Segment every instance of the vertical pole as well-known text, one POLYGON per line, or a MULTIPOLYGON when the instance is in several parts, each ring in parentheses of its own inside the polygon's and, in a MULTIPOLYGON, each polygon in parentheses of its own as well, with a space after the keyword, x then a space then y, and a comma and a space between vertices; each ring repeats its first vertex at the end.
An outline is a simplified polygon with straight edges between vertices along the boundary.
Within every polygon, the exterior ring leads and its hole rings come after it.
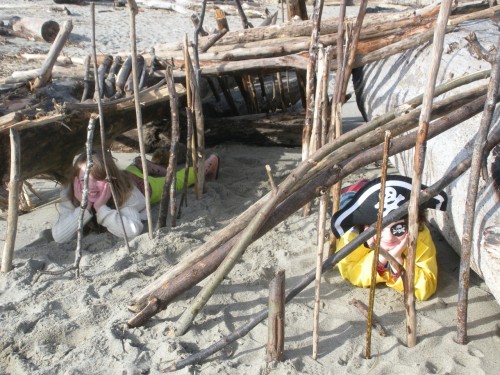
POLYGON ((144 179, 144 186, 147 212, 148 230, 149 238, 153 239, 153 225, 150 207, 151 207, 150 198, 150 188, 148 180, 148 171, 147 167, 143 133, 142 115, 140 103, 138 70, 136 40, 135 16, 138 12, 138 8, 135 0, 127 0, 130 11, 130 39, 131 45, 132 67, 135 106, 139 145, 141 154, 142 168, 144 179))
MULTIPOLYGON (((471 247, 473 236, 474 214, 477 198, 478 184, 481 167, 483 163, 484 149, 485 143, 489 130, 496 103, 496 98, 499 90, 500 70, 500 51, 497 47, 496 55, 493 61, 491 76, 488 87, 488 91, 480 127, 475 139, 471 165, 465 211, 467 213, 464 218, 459 280, 459 284, 457 308, 457 341, 461 344, 467 344, 467 321, 468 293, 470 274, 470 267, 471 247)), ((497 44, 497 46, 500 42, 500 37, 497 44)))
POLYGON ((20 178, 20 139, 18 131, 12 127, 10 130, 10 150, 11 155, 10 172, 9 191, 8 206, 7 229, 6 238, 3 251, 1 270, 3 273, 8 272, 12 269, 12 265, 16 236, 17 232, 18 214, 20 178))
POLYGON ((383 160, 381 172, 381 186, 379 200, 379 206, 377 222, 377 226, 376 239, 372 267, 369 300, 367 323, 367 328, 365 358, 370 359, 371 357, 371 337, 372 327, 373 311, 375 295, 375 291, 378 259, 379 255, 380 244, 385 196, 385 187, 387 176, 387 170, 389 151, 391 134, 390 131, 386 131, 385 136, 383 160))
POLYGON ((416 243, 418 234, 418 224, 419 196, 421 188, 421 182, 425 159, 427 134, 432 108, 432 103, 435 89, 435 85, 442 55, 444 38, 446 30, 447 23, 451 9, 452 0, 443 0, 440 10, 435 28, 432 57, 428 79, 424 95, 417 133, 413 166, 412 190, 408 212, 409 214, 409 237, 406 261, 407 267, 405 276, 408 287, 408 290, 404 297, 406 316, 407 346, 412 347, 416 345, 416 312, 415 305, 414 284, 416 243))

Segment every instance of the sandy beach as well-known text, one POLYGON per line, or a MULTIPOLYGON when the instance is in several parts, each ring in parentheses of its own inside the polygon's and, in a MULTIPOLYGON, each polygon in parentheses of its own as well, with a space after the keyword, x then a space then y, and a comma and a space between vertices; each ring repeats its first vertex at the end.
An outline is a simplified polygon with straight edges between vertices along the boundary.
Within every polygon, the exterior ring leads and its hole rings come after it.
MULTIPOLYGON (((222 158, 219 179, 211 182, 201 200, 196 200, 192 190, 176 227, 163 228, 151 240, 146 232, 129 241, 130 252, 122 241, 109 233, 93 233, 84 237, 80 278, 71 273, 60 276, 36 276, 39 269, 57 270, 73 264, 76 241, 58 245, 47 235, 58 216, 53 200, 58 197, 60 187, 47 180, 30 180, 42 199, 32 198, 39 207, 19 218, 13 271, 0 275, 0 375, 62 375, 93 374, 120 375, 159 374, 173 362, 204 349, 234 331, 267 306, 269 283, 279 269, 285 270, 287 289, 297 284, 316 265, 318 204, 314 202, 310 216, 296 212, 251 245, 202 310, 187 333, 180 337, 170 337, 167 333, 204 285, 207 279, 178 298, 143 327, 130 329, 125 322, 134 316, 127 308, 136 293, 170 269, 271 190, 264 166, 270 165, 277 184, 301 162, 300 148, 266 147, 226 143, 208 149, 207 154, 215 152, 222 158)), ((267 320, 257 325, 250 333, 198 364, 179 370, 175 374, 271 374, 275 375, 318 374, 456 374, 495 375, 500 367, 500 308, 483 281, 472 273, 469 294, 468 326, 469 344, 461 345, 455 343, 459 258, 435 229, 433 237, 438 250, 438 291, 427 301, 417 303, 417 345, 411 349, 406 346, 405 313, 402 294, 383 286, 377 287, 374 314, 387 333, 384 337, 373 331, 370 359, 365 359, 366 319, 351 302, 354 298, 368 304, 369 289, 355 288, 341 278, 336 268, 322 277, 318 359, 312 360, 312 335, 315 285, 310 285, 285 306, 285 358, 282 363, 266 364, 267 320)), ((48 12, 50 0, 30 1, 4 0, 0 6, 0 17, 5 20, 14 15, 41 14, 59 21, 72 18, 74 28, 68 47, 62 51, 69 56, 85 56, 90 50, 90 6, 65 5, 72 11, 70 16, 48 12)), ((186 32, 193 32, 189 16, 169 11, 142 8, 137 18, 138 50, 146 49, 159 42, 180 40, 186 32)), ((113 9, 111 1, 96 2, 98 52, 115 53, 126 51, 128 43, 128 8, 113 9)), ((0 44, 0 78, 10 75, 12 71, 40 67, 41 61, 27 63, 18 55, 22 51, 48 52, 50 44, 9 38, 7 44, 0 44)), ((344 180, 345 186, 362 177, 370 178, 379 175, 380 166, 373 164, 344 180)), ((344 121, 362 122, 352 97, 344 107, 344 121)), ((125 168, 137 153, 114 153, 119 165, 125 168)), ((3 250, 6 222, 0 219, 0 251, 3 250)), ((241 29, 239 17, 229 17, 231 29, 241 29)), ((337 15, 337 7, 327 6, 323 16, 337 15)), ((213 16, 208 16, 206 22, 213 27, 213 16)), ((158 213, 158 207, 153 207, 153 219, 158 213)), ((351 15, 356 13, 355 7, 349 7, 351 15)), ((262 20, 250 19, 256 26, 262 20)), ((281 9, 276 5, 269 5, 270 9, 281 9)))

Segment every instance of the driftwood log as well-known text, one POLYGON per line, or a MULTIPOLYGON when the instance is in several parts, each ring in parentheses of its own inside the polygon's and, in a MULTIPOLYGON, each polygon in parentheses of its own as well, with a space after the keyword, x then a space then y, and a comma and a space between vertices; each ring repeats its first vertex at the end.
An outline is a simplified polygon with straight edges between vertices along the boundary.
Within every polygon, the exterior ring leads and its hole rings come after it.
POLYGON ((56 21, 30 17, 22 17, 17 20, 12 24, 12 28, 16 35, 29 39, 42 40, 50 43, 54 41, 59 31, 60 27, 56 21))
MULTIPOLYGON (((21 153, 30 157, 21 157, 20 170, 20 179, 23 180, 40 174, 44 174, 52 177, 58 181, 63 182, 65 173, 71 165, 74 155, 83 149, 86 137, 87 125, 91 115, 98 112, 97 104, 75 103, 68 102, 59 108, 59 114, 54 121, 49 117, 45 125, 29 129, 19 129, 21 153), (50 138, 46 134, 51 134, 50 138)), ((102 104, 106 123, 113 126, 106 126, 106 139, 110 142, 118 135, 135 127, 135 121, 129 120, 135 117, 135 103, 133 98, 126 98, 102 104)), ((148 110, 143 111, 144 122, 149 122, 167 115, 169 110, 168 101, 168 91, 165 85, 144 90, 140 95, 141 105, 148 110)), ((3 126, 0 130, 0 155, 2 160, 10 160, 10 147, 3 126)), ((179 95, 185 95, 185 91, 182 85, 176 85, 176 89, 179 95)), ((0 176, 5 176, 6 171, 4 163, 0 163, 0 176)), ((96 143, 101 142, 97 138, 96 143)))

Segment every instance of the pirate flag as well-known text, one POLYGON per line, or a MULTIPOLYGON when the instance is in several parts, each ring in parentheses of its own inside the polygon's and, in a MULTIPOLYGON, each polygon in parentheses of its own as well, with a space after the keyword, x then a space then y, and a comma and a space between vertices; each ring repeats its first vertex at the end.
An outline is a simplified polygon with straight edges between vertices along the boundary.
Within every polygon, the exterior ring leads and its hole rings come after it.
MULTIPOLYGON (((337 238, 339 238, 348 230, 356 225, 370 225, 377 221, 379 205, 379 199, 381 187, 381 178, 376 178, 363 185, 342 208, 333 215, 331 222, 331 228, 337 238)), ((397 175, 388 175, 386 180, 383 217, 395 210, 408 201, 410 198, 412 187, 412 182, 411 178, 397 175)), ((419 207, 445 211, 447 203, 447 193, 441 192, 419 207)), ((428 188, 422 184, 421 189, 428 188)))

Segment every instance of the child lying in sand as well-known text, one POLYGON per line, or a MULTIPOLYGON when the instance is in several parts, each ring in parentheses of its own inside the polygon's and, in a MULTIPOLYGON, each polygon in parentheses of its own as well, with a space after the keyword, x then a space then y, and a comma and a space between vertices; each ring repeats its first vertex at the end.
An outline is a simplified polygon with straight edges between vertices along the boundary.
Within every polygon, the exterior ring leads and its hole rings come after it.
MULTIPOLYGON (((109 172, 113 179, 113 186, 115 191, 117 202, 113 201, 109 184, 106 180, 106 173, 103 156, 100 150, 92 153, 92 161, 93 165, 89 176, 87 209, 84 214, 84 226, 93 222, 103 227, 116 236, 123 238, 123 229, 116 208, 116 202, 120 209, 127 238, 132 238, 142 233, 143 227, 142 221, 146 219, 145 206, 144 185, 140 157, 136 158, 133 165, 128 166, 125 171, 119 169, 110 154, 106 156, 106 161, 109 172)), ((74 238, 78 228, 86 162, 86 152, 76 156, 71 174, 68 180, 68 184, 61 192, 61 201, 57 206, 59 217, 52 229, 52 234, 55 241, 60 243, 67 242, 74 238)), ((165 181, 166 168, 148 161, 147 163, 152 204, 160 201, 165 181)), ((218 178, 219 157, 214 154, 205 160, 206 181, 218 178)), ((185 168, 176 173, 176 187, 178 191, 182 189, 184 182, 185 168)), ((193 185, 195 178, 193 168, 188 169, 188 186, 193 185)))
MULTIPOLYGON (((338 240, 337 249, 340 249, 359 235, 359 233, 377 221, 378 206, 381 183, 379 178, 356 185, 356 189, 360 189, 352 196, 353 190, 346 192, 347 196, 351 195, 347 202, 341 202, 341 209, 335 213, 332 219, 332 229, 338 240)), ((437 283, 437 272, 436 249, 429 230, 425 223, 425 210, 422 209, 419 216, 419 231, 416 244, 415 283, 415 295, 418 300, 426 300, 436 291, 437 283)), ((338 263, 338 267, 342 277, 356 286, 369 287, 371 282, 371 272, 374 253, 371 248, 375 243, 375 235, 364 244, 360 246, 338 263)), ((387 225, 381 232, 380 247, 386 250, 402 265, 406 267, 406 252, 408 240, 407 217, 387 225)), ((411 179, 403 176, 388 176, 385 189, 383 217, 409 200, 411 192, 411 179)), ((392 288, 402 292, 403 286, 401 277, 391 266, 386 258, 380 254, 378 260, 376 282, 385 284, 392 288)), ((424 208, 446 210, 447 196, 443 191, 426 203, 424 208)))

